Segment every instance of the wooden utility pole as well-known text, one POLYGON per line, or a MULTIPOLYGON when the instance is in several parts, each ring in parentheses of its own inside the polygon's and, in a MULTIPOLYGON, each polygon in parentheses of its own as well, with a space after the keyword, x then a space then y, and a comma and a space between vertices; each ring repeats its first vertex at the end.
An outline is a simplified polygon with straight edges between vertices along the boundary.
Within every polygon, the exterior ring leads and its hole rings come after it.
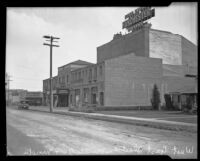
POLYGON ((50 47, 50 112, 53 112, 53 100, 52 85, 52 50, 53 48, 51 47, 60 47, 57 45, 53 45, 53 42, 58 42, 56 41, 52 41, 55 39, 59 39, 61 38, 50 36, 44 36, 42 37, 48 39, 45 41, 49 41, 50 43, 51 44, 43 43, 43 45, 51 46, 50 47))
POLYGON ((10 101, 9 103, 10 99, 10 88, 9 90, 10 86, 10 81, 13 81, 11 80, 10 79, 11 76, 7 75, 7 79, 6 77, 7 81, 6 79, 7 91, 7 96, 8 100, 7 104, 9 107, 10 103, 10 101))

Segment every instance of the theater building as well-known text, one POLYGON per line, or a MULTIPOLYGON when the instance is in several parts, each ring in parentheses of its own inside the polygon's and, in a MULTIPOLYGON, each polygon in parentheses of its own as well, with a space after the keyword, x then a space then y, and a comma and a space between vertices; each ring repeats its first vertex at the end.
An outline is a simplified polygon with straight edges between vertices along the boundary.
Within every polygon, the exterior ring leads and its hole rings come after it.
MULTIPOLYGON (((97 63, 95 64, 79 60, 65 65, 58 68, 58 74, 53 87, 57 96, 57 102, 54 106, 62 106, 66 107, 71 106, 76 106, 80 107, 85 106, 107 106, 151 106, 152 89, 155 83, 157 85, 161 96, 161 105, 165 103, 164 95, 169 94, 175 101, 179 95, 171 95, 180 91, 186 87, 193 90, 190 92, 197 95, 197 46, 182 36, 170 32, 153 29, 151 28, 151 24, 145 23, 140 29, 124 35, 120 33, 114 35, 111 41, 98 47, 97 48, 97 63)), ((49 79, 43 80, 43 93, 48 95, 49 89, 49 79)))

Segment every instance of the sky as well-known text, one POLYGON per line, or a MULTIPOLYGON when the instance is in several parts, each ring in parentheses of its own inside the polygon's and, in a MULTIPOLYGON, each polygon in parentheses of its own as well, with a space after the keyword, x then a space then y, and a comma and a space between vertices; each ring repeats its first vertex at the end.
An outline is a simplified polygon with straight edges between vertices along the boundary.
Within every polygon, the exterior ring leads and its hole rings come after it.
MULTIPOLYGON (((48 46, 44 46, 45 39, 42 37, 45 35, 51 35, 60 38, 57 44, 61 47, 53 47, 53 76, 57 75, 58 67, 77 60, 82 60, 95 63, 97 58, 96 56, 97 52, 96 48, 112 40, 114 34, 121 32, 124 34, 128 32, 124 29, 122 29, 122 23, 125 19, 125 15, 130 12, 135 10, 138 7, 70 7, 46 8, 41 7, 37 8, 33 7, 26 7, 22 8, 18 7, 8 7, 7 10, 6 46, 6 71, 10 77, 10 89, 25 89, 31 91, 42 91, 43 84, 43 80, 49 78, 50 72, 50 50, 48 46)), ((152 24, 152 28, 167 31, 184 36, 186 38, 197 45, 197 3, 173 3, 167 7, 151 7, 155 9, 155 17, 151 18, 148 22, 152 24)))

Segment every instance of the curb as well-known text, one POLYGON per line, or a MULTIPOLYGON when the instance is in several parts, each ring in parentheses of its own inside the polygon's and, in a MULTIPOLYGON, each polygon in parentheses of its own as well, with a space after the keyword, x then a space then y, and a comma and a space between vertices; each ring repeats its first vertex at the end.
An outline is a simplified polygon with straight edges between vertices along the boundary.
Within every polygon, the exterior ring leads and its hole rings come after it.
POLYGON ((106 121, 121 123, 135 125, 139 126, 143 126, 153 128, 169 130, 180 131, 185 131, 190 132, 197 133, 197 126, 181 125, 174 124, 170 124, 165 122, 154 122, 152 118, 152 121, 148 120, 149 121, 145 120, 130 119, 120 118, 115 118, 115 116, 106 116, 108 115, 101 116, 95 115, 91 115, 87 113, 79 112, 68 112, 70 111, 65 112, 59 111, 55 111, 52 113, 51 113, 48 111, 44 111, 36 109, 30 109, 28 110, 34 111, 43 112, 51 114, 55 114, 64 115, 80 117, 91 119, 106 121))

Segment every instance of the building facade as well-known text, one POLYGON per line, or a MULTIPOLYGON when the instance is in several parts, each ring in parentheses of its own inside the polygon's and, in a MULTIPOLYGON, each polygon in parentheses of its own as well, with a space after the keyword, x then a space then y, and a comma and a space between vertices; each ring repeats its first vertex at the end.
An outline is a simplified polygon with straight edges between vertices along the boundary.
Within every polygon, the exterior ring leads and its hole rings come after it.
MULTIPOLYGON (((157 85, 161 95, 161 104, 165 104, 164 95, 175 91, 179 91, 186 86, 194 90, 197 86, 197 81, 194 80, 197 75, 197 46, 182 36, 168 32, 159 30, 151 29, 151 25, 147 24, 144 27, 137 31, 129 33, 125 35, 119 34, 114 36, 113 40, 101 46, 97 47, 97 63, 94 64, 82 61, 76 61, 58 68, 58 75, 53 78, 53 87, 56 97, 54 98, 55 106, 65 106, 63 107, 75 106, 79 107, 86 106, 151 106, 151 102, 152 90, 155 83, 157 85)), ((49 79, 43 80, 43 92, 46 98, 49 91, 49 79)))
POLYGON ((20 101, 25 99, 27 92, 27 90, 19 89, 10 89, 5 92, 7 92, 6 97, 6 102, 9 102, 11 104, 16 104, 20 102, 20 101))
POLYGON ((26 102, 30 105, 37 106, 41 106, 42 104, 43 99, 43 95, 42 92, 38 91, 28 91, 26 94, 25 98, 26 102))
POLYGON ((9 98, 9 100, 10 104, 14 105, 19 103, 21 101, 25 101, 30 105, 42 105, 43 99, 43 93, 41 91, 35 92, 37 91, 31 91, 20 89, 10 89, 8 94, 6 96, 6 100, 7 102, 9 98), (9 93, 9 97, 8 95, 9 93))

